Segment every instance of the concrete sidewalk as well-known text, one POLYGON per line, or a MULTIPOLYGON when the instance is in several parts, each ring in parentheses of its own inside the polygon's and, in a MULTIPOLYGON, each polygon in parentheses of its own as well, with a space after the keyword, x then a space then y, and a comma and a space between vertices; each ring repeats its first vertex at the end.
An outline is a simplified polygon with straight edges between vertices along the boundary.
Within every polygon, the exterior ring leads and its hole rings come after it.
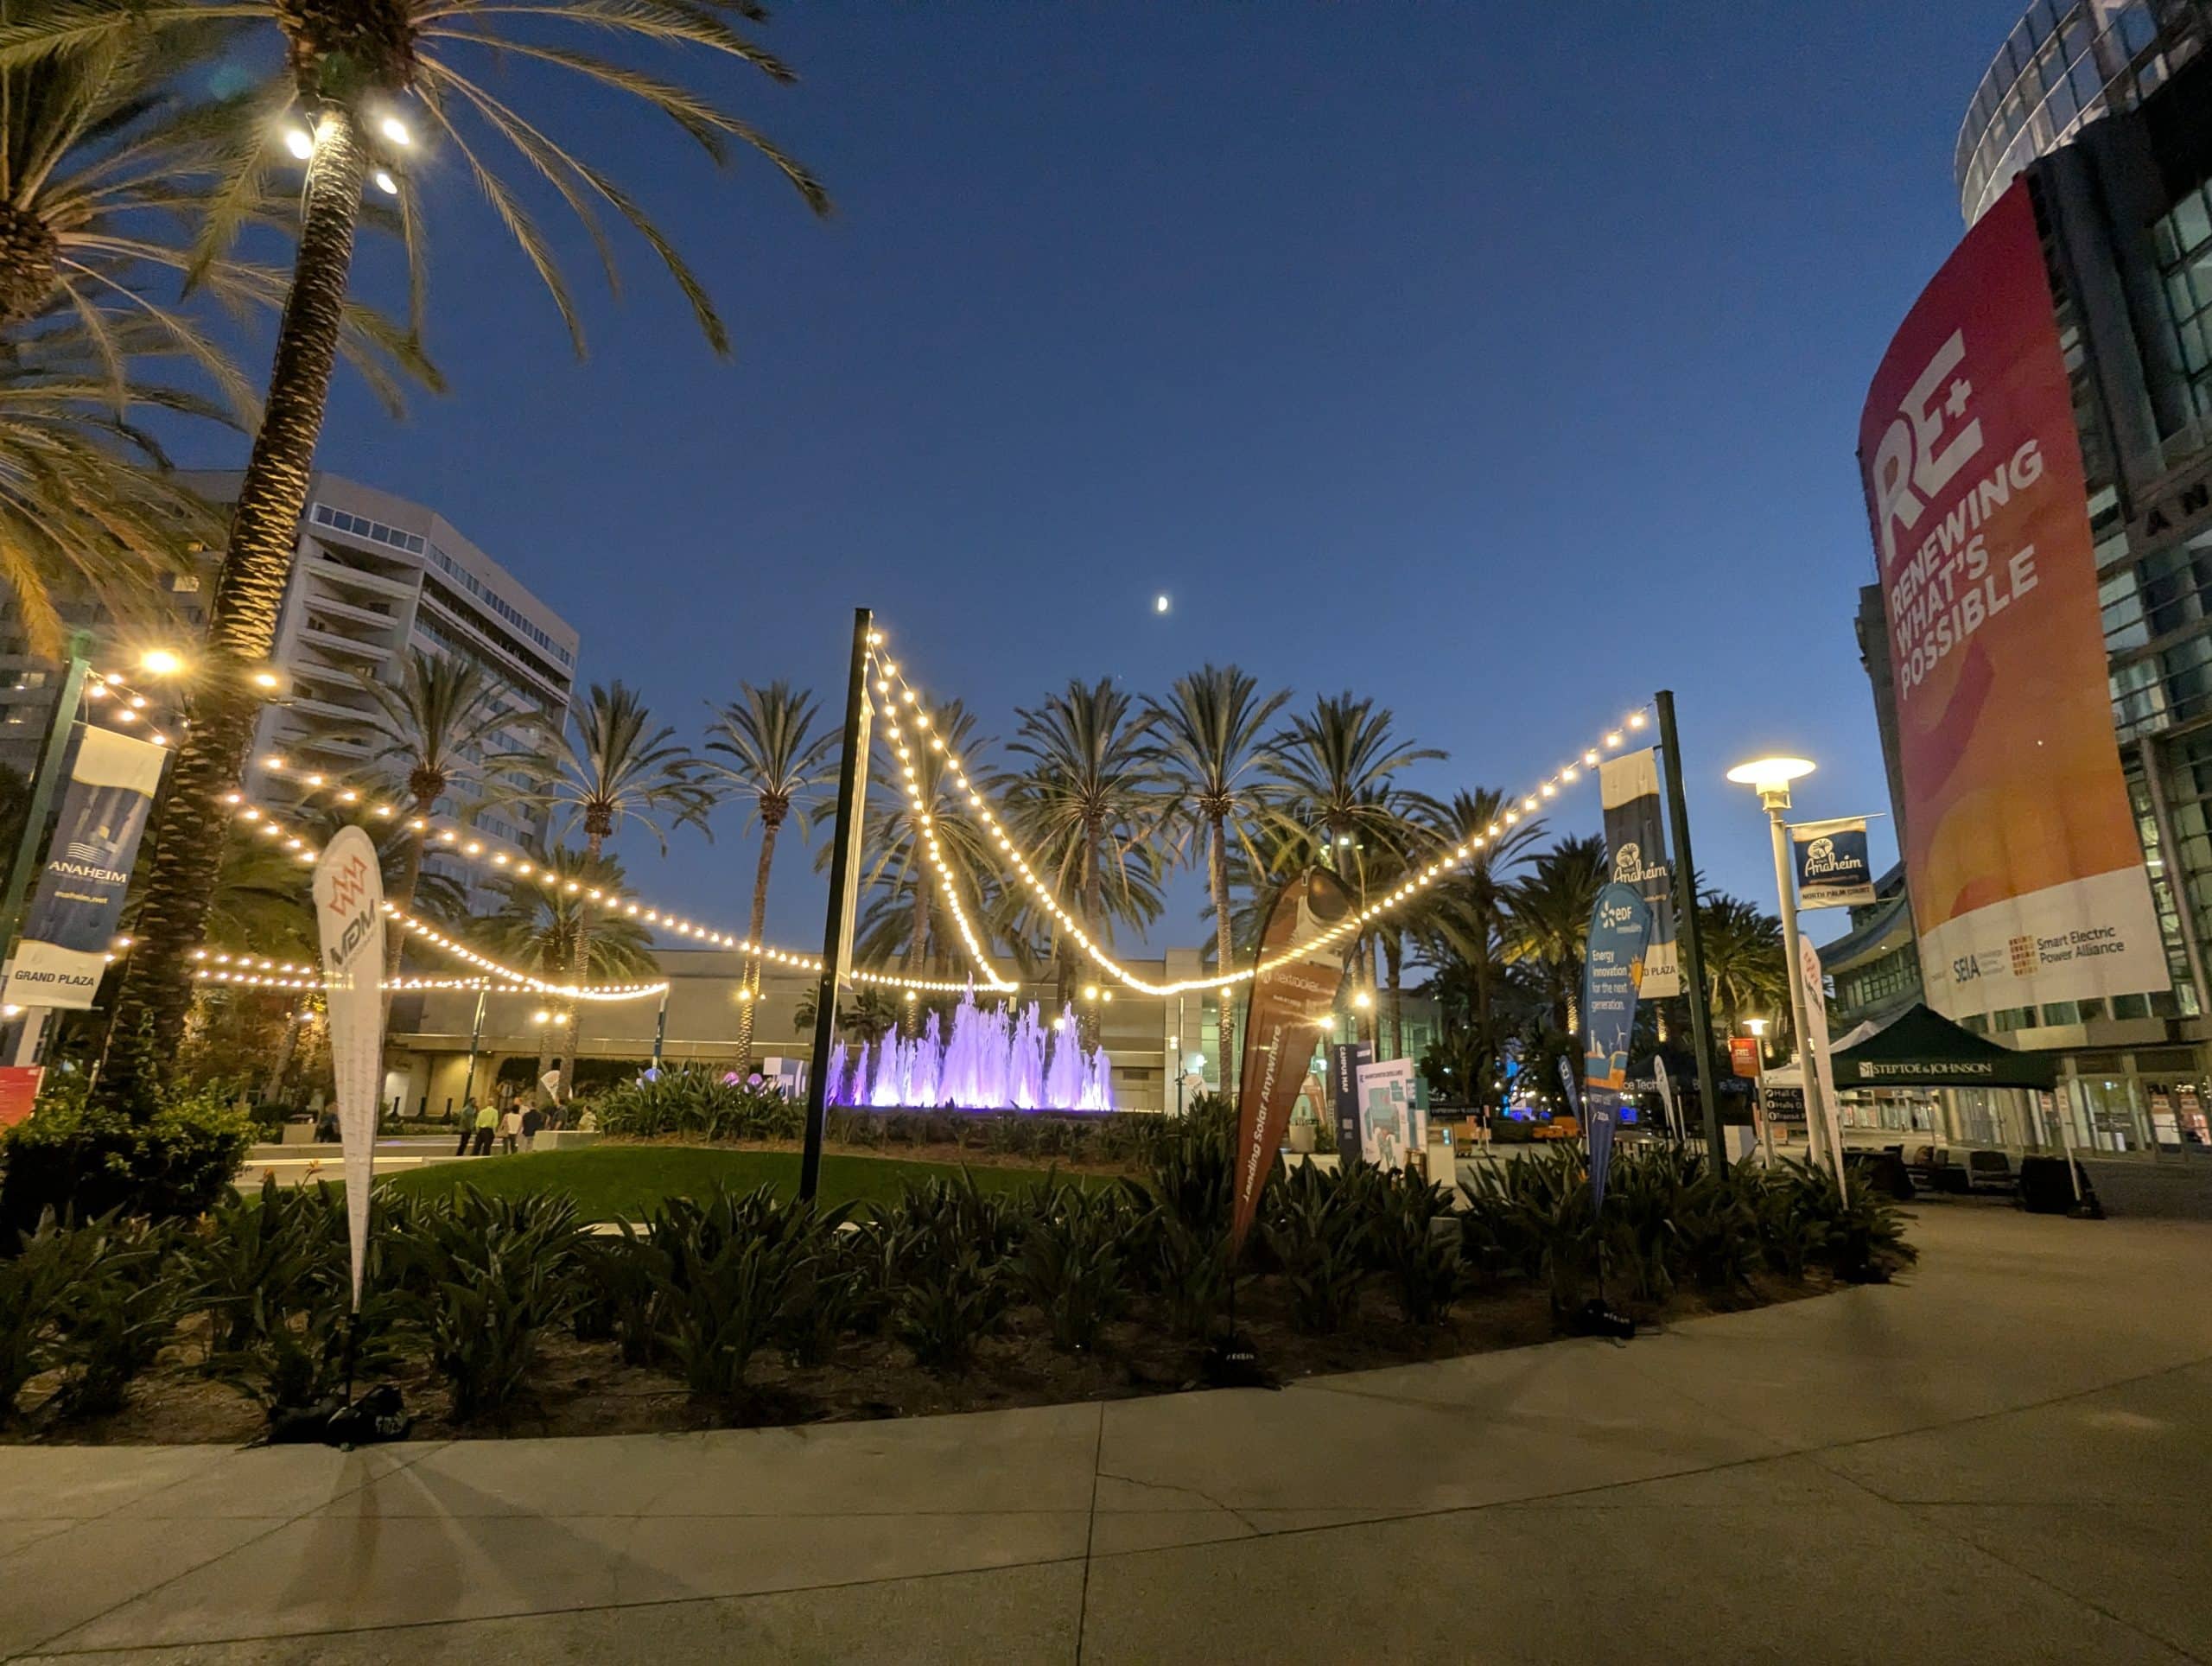
POLYGON ((2211 1659, 2212 1226, 2181 1222, 2077 1222, 1957 1205, 1921 1212, 1922 1267, 1906 1283, 1684 1325, 1624 1346, 1581 1342, 1240 1392, 788 1431, 409 1446, 347 1455, 315 1450, 0 1448, 0 1654, 141 1662, 875 1660, 1166 1662, 1243 1660, 2094 1662, 2211 1659))

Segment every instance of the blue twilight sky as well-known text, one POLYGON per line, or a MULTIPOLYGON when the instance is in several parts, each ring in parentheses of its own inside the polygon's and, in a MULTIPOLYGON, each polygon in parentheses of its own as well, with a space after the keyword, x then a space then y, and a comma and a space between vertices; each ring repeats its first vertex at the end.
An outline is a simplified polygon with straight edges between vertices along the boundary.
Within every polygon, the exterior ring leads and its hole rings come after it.
MULTIPOLYGON (((871 604, 932 692, 964 696, 1004 738, 1014 708, 1077 675, 1153 690, 1211 656, 1311 694, 1356 686, 1452 757, 1414 784, 1527 785, 1659 685, 1678 693, 1700 862, 1712 881, 1772 902, 1762 821, 1723 768, 1758 748, 1802 749, 1822 766, 1798 798, 1809 816, 1886 809, 1878 748, 1850 620, 1871 563, 1852 449, 1864 387, 1897 321, 1962 230, 1949 168, 1961 111, 2020 0, 1415 5, 1013 5, 792 4, 762 35, 804 78, 796 88, 730 73, 710 85, 817 170, 839 212, 821 224, 757 161, 719 175, 658 119, 510 70, 509 88, 645 199, 714 289, 740 340, 734 364, 715 362, 642 244, 625 241, 626 295, 608 298, 582 237, 562 226, 593 350, 579 366, 528 269, 463 185, 457 157, 435 159, 432 345, 453 389, 394 424, 353 386, 334 404, 323 466, 435 506, 580 627, 587 677, 629 679, 688 734, 742 680, 792 677, 834 696, 855 604, 871 604)), ((720 923, 741 926, 754 847, 732 810, 716 836, 626 846, 640 887, 720 923)), ((798 850, 781 858, 770 925, 787 942, 819 932, 819 881, 798 850)), ((1195 887, 1154 942, 1198 936, 1195 887)), ((1595 829, 1593 792, 1554 817, 1563 830, 1595 829)), ((372 253, 359 288, 391 301, 386 262, 372 253)))

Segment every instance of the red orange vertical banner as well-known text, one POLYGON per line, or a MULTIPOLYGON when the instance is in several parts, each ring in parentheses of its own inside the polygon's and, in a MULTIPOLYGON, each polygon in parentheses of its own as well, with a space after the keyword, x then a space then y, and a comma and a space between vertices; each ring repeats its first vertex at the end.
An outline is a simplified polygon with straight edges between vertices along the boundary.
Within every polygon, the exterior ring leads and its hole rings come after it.
POLYGON ((2023 180, 1987 211, 1927 287, 1893 340, 1871 387, 1860 429, 1860 456, 1888 625, 1898 720, 1904 855, 1929 1004, 1949 1016, 2167 989, 2170 980, 2115 741, 2082 456, 2032 200, 2023 180))
POLYGON ((1271 907, 1258 944, 1262 970, 1254 977, 1244 1025, 1236 1139, 1231 1248, 1243 1244, 1315 1049, 1332 1018, 1344 976, 1349 937, 1329 932, 1350 919, 1354 908, 1350 896, 1334 874, 1316 868, 1289 882, 1271 907))

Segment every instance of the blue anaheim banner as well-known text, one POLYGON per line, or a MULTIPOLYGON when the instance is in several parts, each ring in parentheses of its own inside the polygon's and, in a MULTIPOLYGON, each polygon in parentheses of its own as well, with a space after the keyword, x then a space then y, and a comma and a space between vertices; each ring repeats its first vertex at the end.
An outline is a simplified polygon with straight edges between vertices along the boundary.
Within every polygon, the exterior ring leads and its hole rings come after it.
POLYGON ((83 728, 56 825, 3 995, 6 1003, 29 1008, 90 1008, 106 967, 149 809, 168 753, 163 747, 88 724, 83 728))
POLYGON ((1613 1135, 1625 1097, 1628 1065, 1639 994, 1652 932, 1651 912, 1637 889, 1616 881, 1603 887, 1592 911, 1586 947, 1582 1009, 1586 1039, 1583 1104, 1594 1204, 1602 1206, 1613 1135))
POLYGON ((1671 870, 1665 842, 1656 749, 1648 748, 1605 760, 1600 769, 1600 797, 1611 879, 1635 889, 1651 912, 1651 940, 1646 953, 1642 993, 1656 999, 1681 994, 1677 957, 1671 870))
POLYGON ((1878 900, 1869 856, 1866 818, 1852 818, 1793 825, 1790 830, 1800 909, 1860 906, 1878 900))

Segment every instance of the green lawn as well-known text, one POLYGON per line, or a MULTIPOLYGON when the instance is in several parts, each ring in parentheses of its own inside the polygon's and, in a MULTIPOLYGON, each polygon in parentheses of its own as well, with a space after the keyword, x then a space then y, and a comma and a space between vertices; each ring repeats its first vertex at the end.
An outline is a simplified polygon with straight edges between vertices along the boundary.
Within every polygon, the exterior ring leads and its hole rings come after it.
MULTIPOLYGON (((546 1191, 565 1192, 575 1199, 581 1213, 589 1220, 640 1219, 652 1205, 668 1195, 704 1196, 719 1185, 746 1192, 766 1183, 788 1196, 796 1190, 800 1159, 795 1153, 651 1145, 595 1147, 581 1150, 499 1155, 436 1163, 378 1179, 378 1189, 421 1195, 442 1192, 465 1183, 503 1197, 546 1191)), ((825 1204, 892 1199, 908 1184, 957 1175, 954 1166, 846 1154, 824 1154, 819 1194, 825 1204)), ((969 1171, 984 1191, 1007 1192, 1039 1184, 1048 1170, 979 1167, 969 1171)), ((1069 1175, 1079 1184, 1094 1188, 1113 1183, 1097 1175, 1069 1175)))

